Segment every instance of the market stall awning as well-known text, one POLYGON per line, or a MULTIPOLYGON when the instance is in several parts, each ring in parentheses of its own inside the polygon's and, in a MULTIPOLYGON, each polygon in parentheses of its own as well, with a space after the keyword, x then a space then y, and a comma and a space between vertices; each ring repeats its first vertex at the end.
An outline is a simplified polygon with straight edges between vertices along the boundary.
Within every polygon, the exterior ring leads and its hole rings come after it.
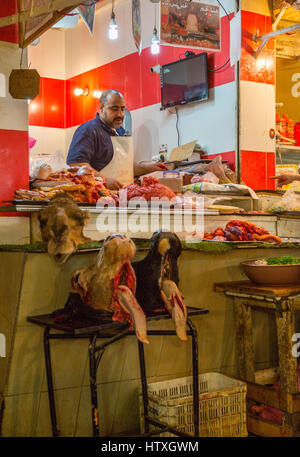
POLYGON ((1 17, 0 20, 0 27, 3 27, 18 24, 19 30, 19 46, 23 48, 27 47, 30 43, 34 41, 63 17, 71 12, 75 8, 81 4, 84 0, 18 0, 18 12, 9 16, 1 17))

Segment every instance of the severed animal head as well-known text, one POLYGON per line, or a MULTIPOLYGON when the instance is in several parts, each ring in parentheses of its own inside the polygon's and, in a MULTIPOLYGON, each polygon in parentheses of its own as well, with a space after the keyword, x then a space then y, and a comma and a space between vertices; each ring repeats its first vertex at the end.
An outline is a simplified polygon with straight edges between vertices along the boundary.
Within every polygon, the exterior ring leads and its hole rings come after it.
POLYGON ((147 336, 145 315, 135 297, 136 285, 136 277, 133 269, 131 263, 136 251, 135 245, 131 239, 118 233, 110 236, 104 241, 103 246, 98 255, 95 264, 74 272, 71 280, 73 291, 79 294, 83 303, 96 310, 113 311, 112 319, 115 321, 129 321, 130 327, 134 327, 137 337, 142 343, 148 343, 147 336))
POLYGON ((76 251, 78 245, 91 240, 83 235, 83 229, 89 220, 90 216, 88 211, 82 211, 74 200, 67 194, 58 194, 51 199, 47 207, 40 211, 39 218, 42 240, 47 243, 47 249, 49 254, 59 263, 64 263, 70 255, 76 251))
POLYGON ((152 315, 166 310, 171 315, 174 322, 177 335, 183 341, 187 341, 186 330, 186 325, 187 313, 182 294, 178 288, 179 279, 178 272, 177 260, 181 252, 181 242, 175 233, 159 230, 154 232, 151 238, 149 251, 143 260, 133 263, 133 267, 135 271, 137 280, 137 285, 136 296, 146 315, 152 315))

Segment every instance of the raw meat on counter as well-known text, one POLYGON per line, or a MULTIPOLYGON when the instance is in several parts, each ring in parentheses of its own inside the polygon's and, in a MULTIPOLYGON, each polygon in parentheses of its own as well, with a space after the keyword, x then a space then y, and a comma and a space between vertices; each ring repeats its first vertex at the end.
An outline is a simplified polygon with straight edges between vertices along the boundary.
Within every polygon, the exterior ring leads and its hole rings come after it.
POLYGON ((161 198, 165 197, 166 199, 171 200, 176 197, 175 193, 168 187, 160 184, 157 178, 150 176, 146 177, 141 179, 141 185, 133 184, 127 186, 122 189, 127 191, 127 202, 134 198, 135 199, 141 198, 141 197, 147 201, 151 201, 151 198, 161 198))
POLYGON ((118 204, 118 197, 106 187, 105 182, 103 178, 94 176, 94 172, 89 166, 75 167, 53 173, 48 173, 49 170, 41 164, 39 168, 36 172, 36 176, 47 176, 43 179, 39 178, 34 180, 31 184, 32 190, 19 189, 15 191, 15 199, 29 200, 49 200, 57 194, 65 192, 73 198, 76 202, 87 203, 96 203, 102 197, 108 197, 118 204))
POLYGON ((225 229, 218 227, 214 232, 210 233, 204 233, 203 240, 222 241, 255 241, 274 242, 281 243, 282 239, 278 236, 269 234, 269 232, 262 227, 256 225, 246 221, 237 220, 233 220, 226 224, 225 229))

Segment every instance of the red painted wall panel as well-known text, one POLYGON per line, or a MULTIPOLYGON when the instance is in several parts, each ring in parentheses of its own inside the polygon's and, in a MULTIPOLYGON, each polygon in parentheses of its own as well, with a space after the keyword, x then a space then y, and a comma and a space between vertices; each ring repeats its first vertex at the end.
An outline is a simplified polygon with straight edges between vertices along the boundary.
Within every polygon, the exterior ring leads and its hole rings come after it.
POLYGON ((256 59, 253 55, 253 52, 257 50, 261 42, 257 42, 253 41, 253 35, 263 35, 272 31, 271 18, 260 14, 246 11, 242 11, 242 43, 240 67, 241 80, 270 84, 275 85, 275 40, 269 40, 268 43, 258 56, 256 59))
POLYGON ((131 111, 137 109, 141 106, 142 101, 141 90, 141 61, 140 57, 137 52, 127 56, 126 68, 125 81, 125 91, 126 105, 128 110, 131 111))
POLYGON ((66 104, 65 93, 65 81, 56 79, 47 78, 43 78, 42 86, 43 102, 43 126, 48 127, 65 128, 65 108, 66 104))
MULTIPOLYGON (((81 124, 93 118, 99 106, 99 101, 93 97, 93 90, 103 91, 113 87, 125 95, 127 108, 132 110, 159 103, 161 99, 160 80, 159 74, 150 72, 151 67, 158 64, 163 65, 184 58, 184 53, 188 48, 161 45, 160 55, 152 55, 150 47, 143 49, 140 55, 136 52, 97 68, 71 78, 65 81, 47 78, 41 78, 41 93, 33 102, 36 110, 29 109, 29 124, 47 127, 67 128, 81 124), (84 88, 89 87, 89 94, 77 96, 73 93, 75 88, 84 88), (65 98, 62 94, 65 90, 65 98)), ((208 58, 209 68, 214 69, 224 64, 229 57, 230 41, 230 31, 228 18, 224 16, 221 20, 221 52, 208 52, 208 58)), ((234 81, 235 76, 234 69, 229 64, 218 72, 209 72, 209 87, 213 87, 234 81)), ((197 54, 202 50, 196 50, 197 54)))
POLYGON ((3 200, 13 200, 15 189, 21 188, 28 189, 29 185, 29 158, 28 135, 28 131, 4 130, 0 129, 0 175, 2 178, 2 186, 0 186, 0 199, 1 205, 3 200))
POLYGON ((274 181, 267 178, 275 175, 275 157, 274 153, 269 153, 257 151, 247 151, 243 150, 241 153, 241 177, 244 183, 255 190, 262 189, 274 189, 274 181))
POLYGON ((29 102, 29 106, 28 115, 29 125, 45 127, 65 128, 66 124, 65 120, 66 114, 66 82, 63 80, 48 78, 40 78, 40 91, 39 95, 29 102))

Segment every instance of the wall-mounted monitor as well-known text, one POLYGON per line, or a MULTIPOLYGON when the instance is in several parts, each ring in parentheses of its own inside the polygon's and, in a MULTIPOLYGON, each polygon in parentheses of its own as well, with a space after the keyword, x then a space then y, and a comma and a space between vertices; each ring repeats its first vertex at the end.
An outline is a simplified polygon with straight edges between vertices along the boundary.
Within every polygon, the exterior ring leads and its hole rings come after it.
POLYGON ((207 53, 201 53, 196 55, 161 66, 160 72, 161 78, 161 103, 162 109, 174 106, 181 105, 193 102, 208 100, 209 95, 208 84, 207 53))

